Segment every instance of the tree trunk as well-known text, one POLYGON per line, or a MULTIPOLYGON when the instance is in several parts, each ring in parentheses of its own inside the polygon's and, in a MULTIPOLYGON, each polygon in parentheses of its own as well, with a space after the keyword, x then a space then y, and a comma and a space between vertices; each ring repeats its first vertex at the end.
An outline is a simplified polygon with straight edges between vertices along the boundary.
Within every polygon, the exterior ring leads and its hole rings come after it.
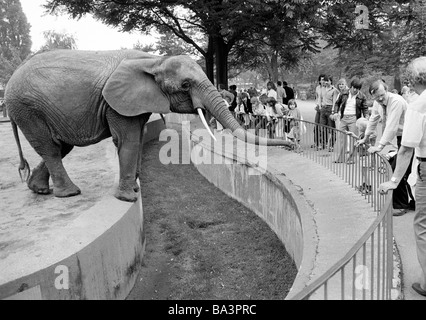
POLYGON ((401 81, 400 77, 399 70, 397 70, 395 71, 394 80, 394 88, 399 92, 401 92, 401 81))
POLYGON ((271 58, 271 80, 275 83, 277 83, 278 79, 278 56, 276 52, 273 52, 271 58))
POLYGON ((208 46, 205 58, 206 62, 206 74, 208 78, 213 84, 215 83, 214 71, 214 49, 213 38, 210 36, 209 35, 208 46))
POLYGON ((216 80, 217 84, 224 84, 227 88, 228 86, 228 48, 223 38, 219 37, 217 37, 215 43, 215 50, 216 72, 216 80))

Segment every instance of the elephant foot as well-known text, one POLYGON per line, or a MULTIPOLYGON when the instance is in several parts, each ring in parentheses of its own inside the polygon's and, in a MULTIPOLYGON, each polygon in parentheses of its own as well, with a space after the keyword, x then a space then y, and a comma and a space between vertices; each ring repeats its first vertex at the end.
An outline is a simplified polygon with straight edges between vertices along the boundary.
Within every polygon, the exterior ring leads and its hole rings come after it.
POLYGON ((138 185, 135 181, 131 182, 132 183, 126 182, 120 183, 120 184, 114 195, 117 199, 124 201, 130 202, 134 202, 136 201, 138 197, 138 193, 140 189, 138 185))
POLYGON ((49 188, 49 172, 48 172, 46 167, 39 167, 35 168, 29 179, 27 184, 29 188, 30 189, 34 192, 40 194, 49 194, 52 192, 49 188))
POLYGON ((76 186, 73 183, 71 186, 63 188, 54 188, 54 193, 55 197, 63 198, 64 197, 69 197, 81 194, 81 190, 76 186))
POLYGON ((114 195, 116 198, 122 201, 131 202, 136 202, 137 200, 138 195, 136 192, 132 191, 130 191, 126 192, 121 190, 117 190, 114 195))
POLYGON ((33 181, 32 182, 31 179, 28 182, 28 186, 33 192, 38 194, 42 194, 46 195, 51 193, 51 189, 50 189, 48 184, 46 185, 38 184, 37 182, 33 181))

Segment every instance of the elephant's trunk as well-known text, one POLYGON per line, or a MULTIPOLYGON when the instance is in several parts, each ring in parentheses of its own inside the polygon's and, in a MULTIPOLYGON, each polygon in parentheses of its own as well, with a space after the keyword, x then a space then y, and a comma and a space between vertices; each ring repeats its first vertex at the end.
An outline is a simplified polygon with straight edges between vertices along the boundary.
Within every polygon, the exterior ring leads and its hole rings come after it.
POLYGON ((243 129, 229 110, 224 100, 220 94, 211 83, 210 81, 206 80, 196 89, 199 92, 193 93, 193 103, 196 108, 202 105, 221 123, 223 127, 231 130, 232 134, 239 139, 247 142, 253 144, 272 146, 291 146, 290 142, 280 139, 270 139, 257 136, 243 129))

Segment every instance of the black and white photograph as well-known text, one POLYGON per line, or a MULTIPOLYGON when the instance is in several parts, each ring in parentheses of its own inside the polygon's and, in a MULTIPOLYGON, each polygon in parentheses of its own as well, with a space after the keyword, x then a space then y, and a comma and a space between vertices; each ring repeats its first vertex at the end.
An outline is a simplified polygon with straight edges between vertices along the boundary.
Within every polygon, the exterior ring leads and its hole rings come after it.
POLYGON ((187 1, 119 0, 0 0, 0 300, 115 300, 142 301, 144 306, 167 318, 177 316, 203 318, 227 316, 261 318, 279 312, 292 300, 426 300, 426 0, 318 0, 209 0, 187 1))

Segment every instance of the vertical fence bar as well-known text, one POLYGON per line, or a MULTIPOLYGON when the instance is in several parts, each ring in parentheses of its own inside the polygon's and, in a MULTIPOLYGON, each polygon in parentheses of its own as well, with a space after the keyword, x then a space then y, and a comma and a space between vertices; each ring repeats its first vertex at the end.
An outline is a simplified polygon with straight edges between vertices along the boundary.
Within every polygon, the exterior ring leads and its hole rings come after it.
POLYGON ((381 236, 380 225, 379 223, 377 230, 378 234, 377 253, 377 300, 380 300, 380 261, 380 252, 381 236))
MULTIPOLYGON (((366 267, 366 241, 363 245, 363 266, 366 267)), ((362 296, 363 298, 361 299, 366 300, 366 288, 363 287, 362 296)), ((367 281, 367 279, 364 280, 367 281)))
POLYGON ((325 300, 328 300, 328 282, 327 280, 324 284, 324 292, 325 300))
POLYGON ((356 300, 356 288, 355 284, 356 272, 356 266, 357 254, 355 254, 353 258, 353 266, 352 289, 352 300, 356 300))
POLYGON ((373 232, 371 238, 371 273, 370 271, 371 277, 371 300, 374 300, 374 269, 374 238, 375 232, 373 232))
POLYGON ((394 267, 393 264, 394 260, 393 249, 393 224, 392 211, 388 211, 386 214, 386 218, 385 218, 388 224, 388 229, 387 233, 388 239, 388 245, 387 249, 388 255, 388 270, 389 274, 387 278, 388 282, 388 299, 391 299, 392 288, 393 282, 392 283, 393 275, 393 271, 394 267))
POLYGON ((383 240, 382 247, 383 253, 382 272, 382 300, 385 300, 386 284, 387 282, 385 277, 387 276, 387 270, 386 266, 387 260, 386 254, 387 242, 387 238, 386 240, 387 233, 386 228, 387 230, 386 221, 383 221, 383 231, 382 236, 383 240))

